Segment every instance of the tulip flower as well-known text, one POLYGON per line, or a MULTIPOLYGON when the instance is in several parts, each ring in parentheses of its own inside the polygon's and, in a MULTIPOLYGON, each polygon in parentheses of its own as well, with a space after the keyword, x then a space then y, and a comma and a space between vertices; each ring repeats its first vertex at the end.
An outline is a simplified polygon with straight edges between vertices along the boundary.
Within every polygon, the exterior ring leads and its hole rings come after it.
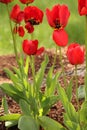
POLYGON ((68 41, 68 36, 64 29, 66 26, 67 25, 70 14, 70 11, 69 11, 67 6, 66 5, 62 5, 56 4, 58 5, 53 6, 52 10, 49 10, 47 7, 46 12, 46 14, 49 25, 55 29, 53 33, 53 39, 58 46, 62 46, 63 47, 67 45, 68 41))
POLYGON ((14 0, 0 0, 1 3, 7 4, 13 1, 14 0))
POLYGON ((23 49, 23 52, 24 50, 25 54, 30 55, 39 55, 44 51, 44 47, 42 47, 38 49, 38 40, 24 40, 22 45, 23 49))
POLYGON ((42 9, 41 11, 38 7, 34 6, 27 6, 29 7, 25 7, 24 12, 24 18, 25 22, 29 22, 31 25, 37 25, 41 23, 42 23, 43 18, 43 14, 42 9))
POLYGON ((53 10, 49 10, 47 7, 46 12, 46 14, 48 22, 50 26, 57 29, 64 28, 67 24, 70 14, 70 13, 67 6, 65 5, 60 5, 59 4, 55 5, 52 9, 53 10))
POLYGON ((23 26, 16 26, 15 28, 14 26, 13 33, 17 34, 18 33, 20 37, 23 37, 25 33, 23 26))
POLYGON ((72 65, 76 65, 81 64, 84 62, 84 49, 82 48, 81 47, 78 43, 73 43, 69 45, 67 52, 67 56, 69 61, 72 65))
POLYGON ((33 2, 35 0, 20 0, 21 3, 25 4, 29 4, 33 2))
POLYGON ((19 36, 23 37, 25 33, 24 30, 25 29, 21 26, 18 27, 18 32, 19 36))
POLYGON ((78 10, 80 15, 87 15, 87 0, 78 0, 78 10))
POLYGON ((68 41, 68 36, 64 29, 60 29, 58 30, 54 30, 53 35, 53 39, 57 45, 63 47, 67 45, 68 41))
POLYGON ((17 4, 14 6, 13 7, 11 12, 10 15, 11 20, 12 20, 17 23, 20 23, 24 18, 24 12, 20 10, 20 6, 17 4))
POLYGON ((28 21, 25 26, 25 27, 28 32, 28 33, 32 33, 34 30, 33 24, 32 26, 28 21))

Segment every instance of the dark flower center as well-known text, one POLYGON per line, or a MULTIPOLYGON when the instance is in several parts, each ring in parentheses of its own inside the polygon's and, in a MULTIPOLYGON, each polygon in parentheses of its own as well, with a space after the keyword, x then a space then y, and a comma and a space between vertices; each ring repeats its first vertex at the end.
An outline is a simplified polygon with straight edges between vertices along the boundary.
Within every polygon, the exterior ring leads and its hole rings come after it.
POLYGON ((38 25, 39 23, 40 22, 34 19, 30 19, 29 21, 31 25, 38 25))
POLYGON ((55 24, 55 28, 60 29, 61 27, 60 22, 57 18, 54 22, 55 24))

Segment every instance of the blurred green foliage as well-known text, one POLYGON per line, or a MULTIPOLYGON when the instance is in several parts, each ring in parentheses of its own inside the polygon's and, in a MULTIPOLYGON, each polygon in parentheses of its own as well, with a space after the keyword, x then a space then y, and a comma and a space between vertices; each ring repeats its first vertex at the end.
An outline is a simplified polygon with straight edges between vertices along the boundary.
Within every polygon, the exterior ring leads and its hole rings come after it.
MULTIPOLYGON (((65 28, 69 36, 69 45, 72 42, 77 42, 81 44, 84 44, 84 40, 85 26, 85 21, 84 17, 79 16, 78 12, 78 8, 77 1, 73 0, 40 0, 36 0, 30 5, 33 5, 37 6, 44 11, 44 18, 43 23, 38 26, 35 27, 34 35, 34 39, 38 39, 39 41, 39 46, 45 46, 47 48, 54 48, 55 46, 55 44, 52 39, 52 35, 53 29, 49 26, 46 18, 45 13, 46 8, 50 8, 51 9, 53 5, 58 4, 64 4, 68 5, 69 9, 71 13, 68 23, 66 28, 65 28)), ((13 50, 12 37, 10 32, 9 23, 8 17, 6 9, 6 5, 1 3, 0 4, 0 55, 2 54, 6 54, 13 53, 13 50)), ((27 38, 29 39, 31 38, 29 34, 23 38, 17 38, 17 45, 20 46, 21 46, 23 39, 27 38)), ((10 10, 15 3, 20 4, 21 8, 22 8, 25 6, 22 4, 17 0, 15 0, 15 1, 9 4, 9 6, 10 10)))

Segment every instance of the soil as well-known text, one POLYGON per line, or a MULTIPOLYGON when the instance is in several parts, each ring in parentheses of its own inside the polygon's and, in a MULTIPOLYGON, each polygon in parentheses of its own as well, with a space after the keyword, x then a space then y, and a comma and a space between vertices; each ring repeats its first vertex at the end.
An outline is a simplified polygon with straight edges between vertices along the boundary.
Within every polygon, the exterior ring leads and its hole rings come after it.
MULTIPOLYGON (((9 79, 4 71, 4 68, 9 68, 11 71, 13 66, 17 66, 16 59, 15 61, 15 56, 13 55, 7 55, 5 56, 0 56, 0 84, 6 82, 11 82, 10 79, 9 79)), ((42 55, 38 56, 35 57, 35 68, 37 72, 40 67, 41 63, 44 59, 44 56, 45 54, 49 56, 49 62, 46 68, 45 74, 47 74, 48 71, 51 66, 52 66, 55 54, 55 50, 51 49, 47 49, 42 55)), ((54 105, 53 105, 49 112, 47 116, 48 116, 64 125, 63 122, 63 117, 64 107, 63 107, 61 102, 59 101, 54 105)), ((74 66, 69 64, 69 63, 66 56, 66 49, 65 47, 62 51, 63 57, 62 61, 64 65, 65 72, 67 84, 68 84, 70 80, 74 74, 74 66)), ((12 113, 18 113, 20 112, 20 108, 19 107, 17 103, 16 105, 16 102, 8 96, 6 96, 8 103, 9 107, 9 111, 12 113)), ((78 66, 78 72, 77 70, 78 78, 78 86, 80 85, 84 85, 84 79, 85 67, 85 63, 82 65, 78 66)), ((54 69, 54 74, 61 71, 61 67, 59 57, 59 53, 58 51, 56 61, 54 69)), ((78 109, 77 107, 75 91, 75 80, 73 80, 73 87, 72 102, 76 110, 78 109)), ((63 74, 62 74, 59 79, 59 81, 61 84, 61 86, 65 88, 63 78, 63 74)), ((0 122, 0 130, 6 130, 4 123, 5 122, 0 122)), ((1 90, 0 91, 0 107, 2 102, 1 101, 3 94, 1 90)), ((13 127, 8 129, 9 130, 18 130, 17 127, 17 126, 13 127)), ((4 109, 0 110, 0 115, 3 115, 4 114, 4 110, 2 110, 4 109)), ((31 76, 31 69, 29 72, 29 79, 33 78, 31 76)), ((82 103, 84 99, 80 99, 79 103, 82 104, 82 103)), ((44 91, 45 84, 43 80, 43 82, 43 86, 42 87, 44 91)))

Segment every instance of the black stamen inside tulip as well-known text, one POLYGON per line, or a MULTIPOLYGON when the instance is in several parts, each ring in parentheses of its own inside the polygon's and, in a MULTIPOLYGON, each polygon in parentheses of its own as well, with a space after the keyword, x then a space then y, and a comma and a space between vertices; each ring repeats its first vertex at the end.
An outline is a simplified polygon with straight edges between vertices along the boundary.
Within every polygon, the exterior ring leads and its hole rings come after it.
POLYGON ((58 19, 57 18, 54 22, 55 24, 55 28, 60 29, 58 28, 62 28, 61 27, 60 23, 58 19))
POLYGON ((38 25, 39 23, 39 21, 37 21, 34 19, 30 19, 29 21, 31 25, 38 25))

